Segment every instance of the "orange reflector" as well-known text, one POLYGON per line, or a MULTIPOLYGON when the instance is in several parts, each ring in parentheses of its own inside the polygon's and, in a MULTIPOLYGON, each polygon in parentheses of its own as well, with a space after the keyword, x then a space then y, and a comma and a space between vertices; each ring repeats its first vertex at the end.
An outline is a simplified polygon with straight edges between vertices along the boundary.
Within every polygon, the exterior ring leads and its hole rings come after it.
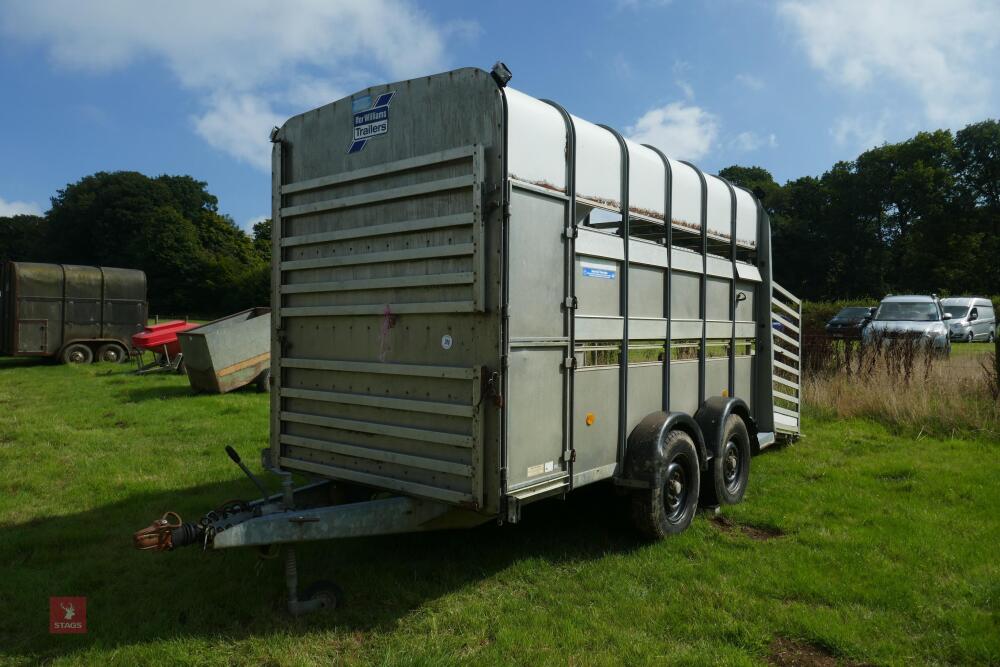
POLYGON ((591 426, 594 422, 595 421, 595 417, 594 413, 590 412, 589 411, 586 415, 585 422, 587 426, 591 426))
POLYGON ((724 389, 721 394, 724 397, 728 397, 728 389, 724 389))

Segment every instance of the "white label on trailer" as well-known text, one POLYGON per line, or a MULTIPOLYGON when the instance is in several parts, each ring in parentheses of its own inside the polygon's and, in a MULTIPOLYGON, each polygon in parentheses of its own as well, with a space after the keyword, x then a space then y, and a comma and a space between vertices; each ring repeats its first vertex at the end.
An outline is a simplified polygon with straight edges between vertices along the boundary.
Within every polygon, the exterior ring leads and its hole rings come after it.
POLYGON ((453 345, 453 340, 452 335, 446 334, 441 337, 441 347, 445 350, 449 350, 453 345))
POLYGON ((532 477, 547 473, 553 472, 555 469, 555 461, 550 461, 545 463, 527 467, 527 477, 532 477))
POLYGON ((369 95, 352 99, 353 125, 353 136, 347 152, 350 154, 359 152, 364 148, 368 140, 373 137, 388 133, 389 111, 389 105, 396 91, 381 94, 373 103, 369 95))
POLYGON ((582 274, 585 277, 615 280, 617 272, 617 264, 608 262, 601 262, 590 260, 581 262, 582 274))

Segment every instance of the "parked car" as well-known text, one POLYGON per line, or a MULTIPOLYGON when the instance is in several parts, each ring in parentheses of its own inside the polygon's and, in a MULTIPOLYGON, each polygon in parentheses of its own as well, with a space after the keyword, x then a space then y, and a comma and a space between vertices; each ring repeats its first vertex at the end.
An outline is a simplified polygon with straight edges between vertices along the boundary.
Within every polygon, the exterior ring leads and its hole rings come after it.
POLYGON ((870 322, 863 330, 862 341, 867 344, 879 339, 885 341, 901 338, 914 338, 935 351, 944 354, 950 354, 951 345, 948 324, 951 316, 944 312, 938 299, 933 295, 890 295, 883 299, 870 322))
POLYGON ((943 310, 952 316, 949 322, 950 336, 952 340, 967 342, 980 341, 992 342, 996 335, 996 318, 992 302, 986 298, 968 297, 952 297, 940 300, 943 310))
POLYGON ((841 339, 851 339, 856 340, 861 338, 862 330, 871 318, 875 308, 863 306, 852 306, 843 308, 825 325, 825 330, 830 337, 841 339))

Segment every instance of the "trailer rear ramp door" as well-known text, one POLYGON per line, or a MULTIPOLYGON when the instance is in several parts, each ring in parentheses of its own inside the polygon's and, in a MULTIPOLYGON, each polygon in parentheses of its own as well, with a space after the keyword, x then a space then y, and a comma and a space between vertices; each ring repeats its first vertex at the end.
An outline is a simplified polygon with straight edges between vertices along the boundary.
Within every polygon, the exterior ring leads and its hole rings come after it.
POLYGON ((776 282, 772 282, 772 326, 774 422, 776 432, 787 437, 797 437, 800 431, 801 383, 801 301, 776 282))
MULTIPOLYGON (((483 146, 469 145, 276 186, 284 199, 274 204, 281 254, 276 279, 279 288, 274 376, 280 378, 273 412, 282 468, 475 508, 483 505, 483 457, 481 408, 482 364, 466 363, 476 356, 476 327, 485 309, 484 251, 482 214, 483 146)), ((281 143, 275 145, 275 178, 281 178, 283 160, 281 143)))

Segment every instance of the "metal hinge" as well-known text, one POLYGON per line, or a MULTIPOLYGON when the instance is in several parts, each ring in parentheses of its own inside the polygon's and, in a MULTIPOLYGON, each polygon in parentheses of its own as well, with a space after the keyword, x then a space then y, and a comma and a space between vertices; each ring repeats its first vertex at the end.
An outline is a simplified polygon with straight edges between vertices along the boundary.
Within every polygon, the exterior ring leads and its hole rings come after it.
POLYGON ((577 238, 578 234, 577 226, 568 226, 564 228, 564 237, 570 239, 577 238))
POLYGON ((578 308, 578 300, 576 296, 570 296, 565 298, 563 305, 568 309, 574 309, 578 308))
POLYGON ((572 463, 576 461, 576 454, 574 449, 570 449, 563 451, 563 460, 568 463, 572 463))
POLYGON ((564 358, 564 368, 571 369, 576 367, 576 360, 574 356, 564 358))

